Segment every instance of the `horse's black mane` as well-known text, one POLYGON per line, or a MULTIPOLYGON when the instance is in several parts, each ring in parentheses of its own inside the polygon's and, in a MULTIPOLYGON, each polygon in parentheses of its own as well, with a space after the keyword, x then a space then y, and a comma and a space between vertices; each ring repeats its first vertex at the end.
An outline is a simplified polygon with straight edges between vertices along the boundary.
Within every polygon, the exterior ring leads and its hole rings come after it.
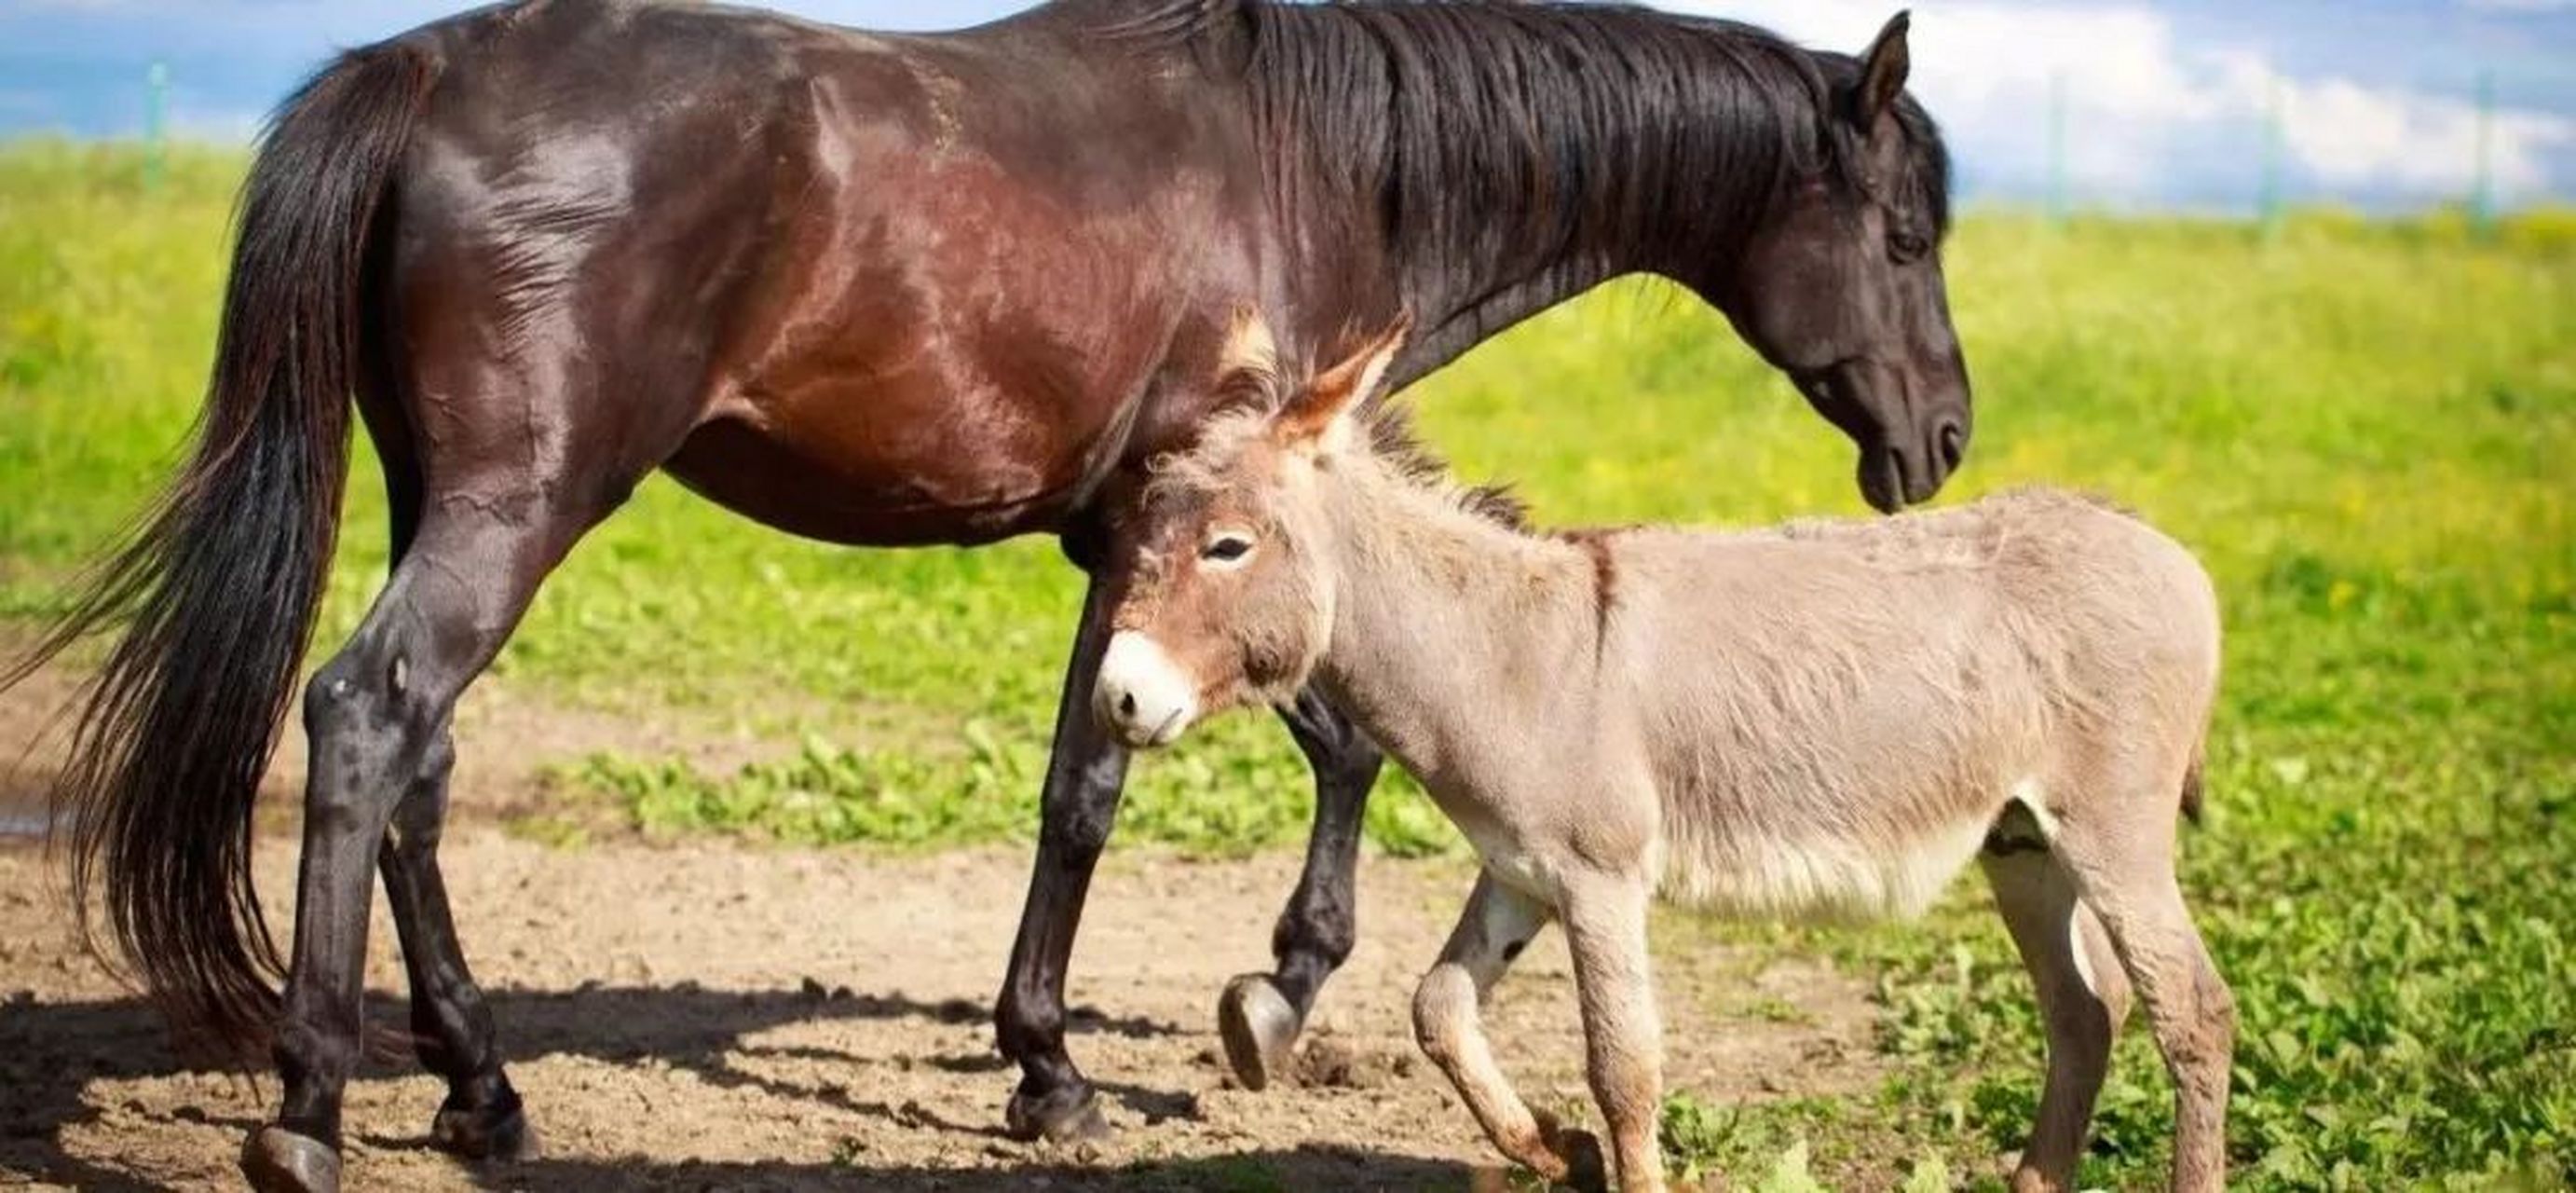
MULTIPOLYGON (((1115 24, 1132 35, 1185 41, 1239 26, 1249 37, 1244 71, 1254 114, 1272 153, 1274 200, 1309 215, 1369 209, 1416 296, 1433 276, 1467 274, 1504 287, 1566 262, 1616 258, 1650 248, 1664 261, 1722 260, 1798 176, 1834 169, 1852 186, 1865 186, 1850 125, 1836 118, 1858 73, 1852 56, 1806 51, 1753 26, 1608 4, 1459 0, 1370 0, 1316 4, 1260 0, 1130 0, 1115 24), (1702 218, 1673 218, 1679 200, 1702 218)), ((1908 98, 1897 114, 1919 156, 1913 200, 1941 232, 1948 228, 1949 163, 1929 117, 1908 98)))

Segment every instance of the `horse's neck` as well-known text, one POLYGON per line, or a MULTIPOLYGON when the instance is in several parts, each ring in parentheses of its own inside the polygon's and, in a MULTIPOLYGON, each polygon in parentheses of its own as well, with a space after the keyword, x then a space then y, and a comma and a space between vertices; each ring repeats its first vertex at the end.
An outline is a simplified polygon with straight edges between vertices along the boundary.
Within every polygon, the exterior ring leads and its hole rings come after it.
MULTIPOLYGON (((1420 46, 1334 78, 1351 87, 1392 89, 1356 113, 1346 103, 1299 93, 1308 80, 1271 83, 1291 91, 1256 97, 1256 111, 1268 112, 1269 188, 1296 309, 1333 324, 1302 329, 1318 343, 1408 312, 1417 331, 1390 377, 1400 387, 1530 316, 1618 276, 1645 272, 1672 277, 1706 293, 1775 197, 1770 166, 1791 150, 1780 141, 1791 121, 1740 96, 1766 92, 1757 55, 1727 41, 1748 36, 1711 29, 1676 30, 1676 20, 1657 14, 1605 12, 1586 16, 1660 47, 1656 53, 1587 63, 1552 43, 1516 59, 1544 78, 1451 80, 1420 46), (1688 108, 1637 99, 1638 87, 1612 66, 1633 62, 1672 72, 1671 89, 1707 98, 1688 108), (1530 109, 1481 114, 1460 108, 1480 84, 1523 88, 1530 109), (1450 97, 1432 105, 1401 94, 1408 88, 1450 97), (1364 118, 1379 121, 1367 136, 1354 127, 1364 118), (1434 107, 1456 119, 1424 117, 1434 107)), ((1301 9, 1275 11, 1267 37, 1296 42, 1278 52, 1284 59, 1377 40, 1319 36, 1350 13, 1301 9)))
POLYGON ((1533 725, 1553 720, 1570 694, 1563 684, 1589 684, 1599 648, 1591 564, 1578 547, 1521 534, 1460 509, 1453 500, 1382 470, 1372 461, 1354 461, 1321 478, 1328 520, 1332 523, 1336 602, 1332 637, 1321 664, 1320 676, 1371 737, 1428 782, 1439 773, 1473 767, 1497 739, 1525 738, 1533 725))
POLYGON ((1641 271, 1644 267, 1620 267, 1593 260, 1577 260, 1538 276, 1512 284, 1472 301, 1438 300, 1407 307, 1424 313, 1416 317, 1424 331, 1412 338, 1389 375, 1390 388, 1401 388, 1442 367, 1491 338, 1529 318, 1617 276, 1641 271))

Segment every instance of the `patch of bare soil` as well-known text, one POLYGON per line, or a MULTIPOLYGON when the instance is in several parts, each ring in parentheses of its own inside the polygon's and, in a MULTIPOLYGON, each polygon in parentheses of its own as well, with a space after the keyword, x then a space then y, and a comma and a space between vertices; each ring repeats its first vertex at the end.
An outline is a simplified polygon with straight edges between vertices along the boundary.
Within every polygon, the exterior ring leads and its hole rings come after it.
MULTIPOLYGON (((631 840, 561 851, 495 829, 491 813, 536 799, 541 765, 599 749, 683 751, 720 766, 766 744, 548 707, 499 689, 468 704, 456 801, 465 814, 443 852, 462 940, 488 990, 545 1156, 532 1163, 466 1167, 430 1147, 426 1130, 444 1089, 406 1063, 371 1066, 348 1089, 347 1173, 350 1189, 894 1188, 1456 1188, 1494 1161, 1466 1113, 1410 1043, 1410 990, 1441 944, 1470 883, 1463 864, 1372 861, 1362 870, 1361 946, 1326 992, 1301 1065, 1309 1084, 1255 1094, 1230 1087, 1214 1030, 1213 997, 1232 973, 1264 967, 1272 918, 1296 878, 1293 856, 1211 864, 1114 851, 1094 888, 1075 964, 1073 1053, 1105 1091, 1115 1140, 1073 1148, 1010 1142, 997 1129, 1016 1074, 994 1053, 989 1016, 1026 886, 1027 857, 988 849, 921 858, 731 847, 658 848, 631 840)), ((272 1111, 276 1081, 196 1070, 175 1057, 153 1015, 71 939, 54 863, 26 843, 0 846, 0 1181, 95 1188, 231 1186, 239 1141, 272 1111)), ((1753 973, 1716 931, 1667 932, 1658 961, 1671 1083, 1717 1101, 1874 1089, 1873 1012, 1859 978, 1804 963, 1753 973)), ((1489 1024, 1505 1063, 1536 1105, 1584 1108, 1579 1031, 1562 937, 1548 934, 1502 986, 1489 1024)), ((51 673, 0 699, 0 772, 41 782, 50 746, 26 747, 72 685, 51 673)), ((390 927, 378 909, 369 974, 379 1023, 401 1024, 401 976, 390 927)), ((258 872, 280 930, 289 922, 294 839, 264 838, 258 872)), ((301 742, 288 742, 271 787, 294 789, 301 742)))
MULTIPOLYGON (((997 1130, 1014 1076, 994 1053, 987 1007, 1000 978, 1027 874, 1023 856, 986 850, 915 859, 710 847, 668 851, 628 843, 566 853, 478 828, 449 841, 446 865, 467 950, 491 989, 513 1071, 547 1149, 540 1162, 471 1169, 429 1148, 425 1132, 444 1089, 406 1064, 371 1067, 348 1091, 350 1188, 864 1187, 950 1189, 1216 1184, 1263 1170, 1288 1188, 1457 1187, 1491 1158, 1470 1120, 1409 1041, 1410 987, 1444 937, 1469 877, 1461 865, 1373 862, 1363 872, 1362 945, 1324 997, 1305 1070, 1321 1084, 1251 1093, 1229 1088, 1213 1031, 1212 997, 1230 974, 1262 964, 1271 917, 1295 878, 1293 857, 1215 864, 1131 855, 1103 867, 1076 959, 1076 1057, 1105 1088, 1116 1139, 1080 1150, 1008 1142, 997 1130)), ((241 1137, 270 1111, 276 1083, 188 1070, 172 1056, 153 1017, 68 939, 43 856, 23 847, 0 854, 0 1177, 80 1186, 227 1184, 241 1137)), ((1782 967, 1751 984, 1805 1012, 1795 1024, 1730 1013, 1749 985, 1720 947, 1688 943, 1659 957, 1672 1083, 1714 1099, 1847 1092, 1876 1084, 1862 984, 1825 968, 1782 967)), ((1506 1063, 1536 1104, 1578 1107, 1584 1098, 1571 974, 1559 935, 1550 934, 1501 987, 1490 1025, 1506 1063)), ((401 973, 380 911, 371 972, 379 1020, 397 1023, 401 973)), ((266 889, 283 893, 293 874, 290 843, 271 840, 261 866, 266 889)))

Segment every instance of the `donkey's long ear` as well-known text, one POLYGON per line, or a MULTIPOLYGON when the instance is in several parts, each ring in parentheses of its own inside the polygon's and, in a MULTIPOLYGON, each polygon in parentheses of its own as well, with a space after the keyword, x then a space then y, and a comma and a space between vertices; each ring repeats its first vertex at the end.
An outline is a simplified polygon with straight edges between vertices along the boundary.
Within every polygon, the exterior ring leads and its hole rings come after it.
POLYGON ((1392 361, 1405 344, 1412 323, 1407 315, 1362 347, 1356 354, 1316 376, 1280 410, 1273 427, 1274 438, 1284 447, 1322 457, 1338 454, 1359 438, 1363 412, 1382 384, 1392 361))
POLYGON ((1863 57, 1859 81, 1851 98, 1851 116, 1862 132, 1869 132, 1891 110, 1904 89, 1910 70, 1910 51, 1909 47, 1910 11, 1899 11, 1886 24, 1863 57))

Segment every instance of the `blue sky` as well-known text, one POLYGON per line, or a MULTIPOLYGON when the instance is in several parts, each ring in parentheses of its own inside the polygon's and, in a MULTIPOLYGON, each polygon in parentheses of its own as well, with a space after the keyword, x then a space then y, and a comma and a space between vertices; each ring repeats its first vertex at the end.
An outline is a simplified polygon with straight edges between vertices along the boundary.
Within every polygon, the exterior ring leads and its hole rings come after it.
MULTIPOLYGON (((2458 199, 2472 187, 2479 139, 2475 100, 2481 74, 2492 77, 2498 101, 2490 159, 2504 201, 2576 200, 2576 0, 1914 0, 1916 89, 1952 133, 1970 197, 2027 201, 2048 193, 2051 97, 2066 97, 2068 183, 2080 202, 2109 206, 2245 209, 2257 192, 2266 120, 2279 113, 2285 190, 2292 196, 2398 208, 2458 199)), ((145 71, 156 58, 171 65, 171 122, 185 136, 245 140, 269 106, 334 47, 363 43, 446 13, 466 0, 0 0, 0 134, 52 130, 80 136, 133 135, 143 124, 145 71)), ((1812 44, 1857 49, 1899 0, 1657 0, 1661 7, 1747 18, 1812 44)), ((1024 6, 1021 0, 777 0, 772 6, 819 19, 880 28, 939 29, 989 20, 1024 6)))

